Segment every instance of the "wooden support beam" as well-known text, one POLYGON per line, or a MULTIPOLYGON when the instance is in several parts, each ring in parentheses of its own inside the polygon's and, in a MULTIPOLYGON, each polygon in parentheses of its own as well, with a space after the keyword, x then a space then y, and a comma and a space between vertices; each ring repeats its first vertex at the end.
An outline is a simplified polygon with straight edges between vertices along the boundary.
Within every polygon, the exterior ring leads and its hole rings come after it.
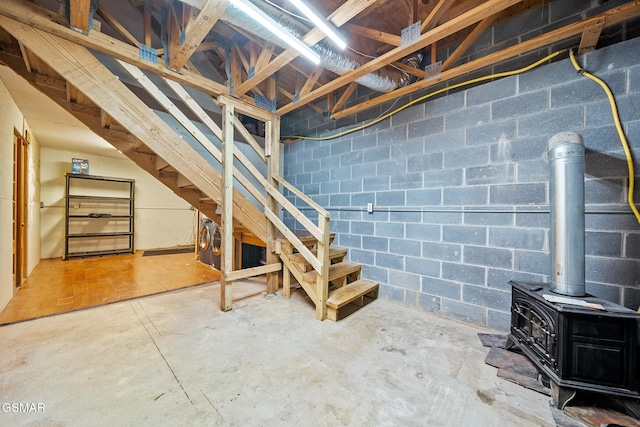
MULTIPOLYGON (((14 20, 82 46, 101 52, 154 73, 195 88, 214 97, 229 93, 226 86, 183 69, 179 74, 168 70, 163 64, 155 63, 141 59, 139 53, 139 49, 121 41, 97 31, 92 31, 86 36, 56 23, 56 16, 52 18, 51 13, 32 4, 23 2, 19 0, 1 0, 0 5, 0 15, 6 16, 14 20)), ((248 96, 245 100, 252 101, 248 96)))
POLYGON ((222 194, 222 238, 221 271, 222 269, 220 302, 222 311, 228 311, 232 309, 232 303, 233 299, 232 290, 232 281, 227 280, 228 275, 233 272, 233 255, 234 251, 233 226, 233 162, 234 140, 234 106, 222 102, 222 114, 223 118, 222 127, 223 134, 222 147, 223 162, 222 163, 222 185, 223 189, 222 194))
POLYGON ((143 29, 144 45, 151 47, 152 39, 152 11, 150 7, 147 7, 147 1, 145 4, 143 14, 143 29))
POLYGON ((451 68, 455 63, 471 46, 488 28, 492 26, 495 21, 495 15, 484 19, 477 24, 473 30, 444 62, 441 67, 441 71, 451 68))
POLYGON ((80 31, 84 34, 88 34, 89 30, 90 16, 91 0, 69 0, 69 23, 72 28, 80 31))
POLYGON ((320 76, 324 70, 322 67, 316 67, 305 83, 300 91, 301 96, 310 92, 315 86, 320 76))
MULTIPOLYGON (((176 14, 176 9, 177 5, 173 3, 172 7, 170 7, 167 18, 167 46, 168 52, 165 52, 165 55, 170 55, 174 52, 178 51, 180 44, 180 38, 182 31, 180 25, 180 21, 176 14)), ((175 68, 169 67, 175 71, 181 71, 175 68)))
POLYGON ((27 50, 24 46, 20 41, 18 41, 23 60, 26 68, 30 73, 32 71, 31 66, 29 59, 27 50))
POLYGON ((260 120, 266 122, 272 119, 273 113, 260 108, 256 106, 242 101, 237 99, 226 96, 219 96, 217 100, 219 105, 227 104, 228 105, 232 105, 236 111, 260 120))
POLYGON ((501 11, 523 0, 488 0, 479 6, 451 20, 446 22, 423 34, 416 43, 406 47, 398 47, 377 58, 370 61, 354 70, 343 75, 305 96, 301 96, 297 103, 292 103, 278 109, 277 114, 281 116, 298 108, 302 105, 306 104, 337 89, 342 86, 384 66, 442 39, 501 11))
POLYGON ((393 63, 394 67, 396 67, 404 71, 419 78, 424 78, 425 74, 425 71, 406 64, 398 61, 393 63))
POLYGON ((218 20, 229 4, 227 0, 207 0, 198 14, 195 18, 190 19, 185 29, 184 42, 180 44, 178 49, 174 50, 170 50, 170 67, 175 70, 180 70, 191 56, 218 20))
POLYGON ((122 25, 114 18, 102 4, 99 4, 97 11, 98 16, 99 16, 117 33, 122 37, 129 43, 134 46, 139 47, 139 41, 122 25))
MULTIPOLYGON (((265 212, 269 211, 277 215, 279 211, 279 205, 278 200, 275 196, 281 196, 278 183, 274 178, 280 174, 280 118, 273 115, 273 118, 265 123, 265 154, 267 157, 267 179, 269 186, 276 191, 269 191, 265 212)), ((274 242, 278 240, 278 230, 277 225, 269 221, 267 223, 267 264, 279 263, 279 256, 275 251, 274 242)), ((267 275, 267 292, 271 294, 277 292, 279 285, 278 274, 271 273, 267 275)))
MULTIPOLYGON (((291 101, 293 101, 294 97, 295 96, 280 86, 279 88, 278 86, 278 92, 283 95, 284 95, 284 97, 291 101)), ((320 108, 314 104, 311 103, 306 106, 310 108, 311 108, 317 112, 318 114, 322 114, 325 112, 320 108)))
POLYGON ((421 33, 429 31, 437 26, 439 21, 453 4, 457 0, 440 0, 424 21, 421 26, 421 33))
POLYGON ((334 118, 338 119, 373 107, 448 80, 479 70, 483 68, 557 42, 582 33, 584 29, 600 19, 605 19, 605 28, 636 17, 640 16, 640 0, 635 0, 584 20, 570 24, 537 37, 456 67, 443 71, 438 78, 420 81, 367 101, 334 114, 334 118))
POLYGON ((238 52, 239 48, 235 47, 230 50, 230 62, 229 66, 230 74, 228 77, 230 81, 228 87, 229 85, 232 95, 235 91, 235 88, 242 83, 242 64, 241 59, 238 52))
POLYGON ((268 64, 272 57, 275 47, 274 43, 269 42, 265 44, 265 45, 259 55, 254 66, 254 73, 259 71, 268 64))
POLYGON ((373 29, 354 24, 346 24, 345 26, 347 30, 356 35, 369 39, 388 44, 394 46, 401 46, 401 37, 396 35, 373 29))
POLYGON ((233 271, 225 275, 225 280, 228 282, 232 282, 238 280, 265 274, 276 273, 282 270, 282 265, 279 263, 275 263, 271 264, 268 264, 261 266, 233 271))
POLYGON ((358 85, 356 82, 351 82, 347 87, 336 103, 334 107, 331 111, 332 114, 339 110, 344 106, 351 96, 356 89, 358 85))
POLYGON ((599 19, 592 23, 588 26, 586 26, 583 32, 578 50, 578 54, 580 54, 595 50, 596 46, 605 23, 604 19, 599 19))
POLYGON ((109 129, 111 126, 113 122, 112 118, 108 113, 101 109, 100 114, 101 118, 100 125, 102 128, 109 129))
POLYGON ((58 79, 46 76, 39 74, 35 74, 35 82, 38 86, 42 86, 58 90, 65 93, 65 98, 66 100, 67 84, 64 79, 58 79))
MULTIPOLYGON (((247 80, 241 86, 237 88, 236 95, 246 94, 252 88, 256 86, 282 68, 294 59, 300 55, 295 49, 287 49, 279 55, 267 65, 256 72, 253 78, 247 80)), ((339 28, 351 19, 370 6, 379 0, 348 0, 335 11, 327 19, 339 28)), ((315 44, 326 36, 317 27, 308 32, 302 39, 304 43, 310 46, 315 44)))

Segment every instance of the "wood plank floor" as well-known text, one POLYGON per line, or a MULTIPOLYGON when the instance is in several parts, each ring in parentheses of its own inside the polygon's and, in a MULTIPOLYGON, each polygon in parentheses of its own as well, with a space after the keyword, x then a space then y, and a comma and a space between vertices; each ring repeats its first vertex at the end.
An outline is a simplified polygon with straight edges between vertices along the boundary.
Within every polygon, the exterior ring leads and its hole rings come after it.
POLYGON ((59 259, 44 259, 35 268, 7 306, 0 314, 0 325, 86 308, 219 280, 220 272, 212 267, 195 260, 194 253, 151 256, 142 256, 143 250, 133 254, 81 259, 71 259, 66 261, 59 259))

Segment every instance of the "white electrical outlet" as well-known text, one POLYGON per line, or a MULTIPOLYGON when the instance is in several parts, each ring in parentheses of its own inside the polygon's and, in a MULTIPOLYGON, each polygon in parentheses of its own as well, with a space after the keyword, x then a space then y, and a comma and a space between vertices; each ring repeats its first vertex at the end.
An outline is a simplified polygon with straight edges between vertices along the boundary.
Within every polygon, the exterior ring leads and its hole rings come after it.
POLYGON ((367 203, 367 212, 369 213, 373 213, 373 204, 371 203, 367 203))

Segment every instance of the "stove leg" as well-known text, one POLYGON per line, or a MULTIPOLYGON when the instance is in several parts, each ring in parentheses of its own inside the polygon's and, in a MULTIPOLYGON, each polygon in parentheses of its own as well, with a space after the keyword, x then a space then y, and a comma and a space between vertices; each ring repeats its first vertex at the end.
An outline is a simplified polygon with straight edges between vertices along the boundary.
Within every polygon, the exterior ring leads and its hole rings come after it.
POLYGON ((515 347, 518 348, 516 343, 512 337, 510 333, 507 337, 507 340, 505 346, 505 350, 510 350, 515 347))
POLYGON ((567 403, 571 400, 576 396, 577 390, 559 386, 553 381, 551 381, 551 390, 552 402, 553 406, 561 410, 563 410, 567 403))

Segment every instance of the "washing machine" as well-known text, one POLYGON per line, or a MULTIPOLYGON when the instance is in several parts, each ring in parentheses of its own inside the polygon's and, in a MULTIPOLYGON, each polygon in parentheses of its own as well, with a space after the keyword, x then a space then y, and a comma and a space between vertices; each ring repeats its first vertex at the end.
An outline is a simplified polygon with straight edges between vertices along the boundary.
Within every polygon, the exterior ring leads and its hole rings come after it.
POLYGON ((221 231, 219 225, 210 219, 205 217, 202 217, 198 237, 198 259, 205 264, 211 265, 220 271, 221 265, 220 259, 221 249, 221 231))

